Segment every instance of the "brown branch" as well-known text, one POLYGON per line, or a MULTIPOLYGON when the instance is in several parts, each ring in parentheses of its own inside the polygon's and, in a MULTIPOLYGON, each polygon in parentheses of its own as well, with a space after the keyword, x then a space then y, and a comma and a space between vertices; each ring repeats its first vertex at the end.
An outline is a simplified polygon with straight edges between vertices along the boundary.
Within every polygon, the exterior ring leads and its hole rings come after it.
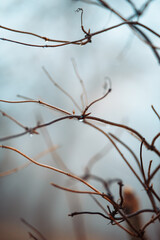
POLYGON ((149 180, 150 178, 151 166, 153 161, 151 160, 150 159, 148 170, 148 180, 146 181, 151 181, 149 180))
POLYGON ((56 42, 65 43, 66 41, 66 43, 69 41, 59 40, 51 39, 37 34, 25 31, 22 31, 10 28, 0 25, 0 29, 1 28, 5 30, 11 31, 17 33, 28 35, 30 35, 44 40, 45 41, 56 42))
POLYGON ((157 173, 160 168, 160 163, 151 174, 149 174, 148 178, 148 182, 152 181, 150 180, 153 179, 154 175, 157 173))
MULTIPOLYGON (((30 162, 28 162, 20 166, 7 171, 1 172, 0 173, 0 177, 2 177, 10 175, 13 173, 17 172, 27 167, 32 163, 30 162)), ((57 148, 57 146, 52 146, 50 147, 46 150, 40 153, 36 156, 35 155, 34 159, 37 160, 43 157, 47 154, 51 152, 51 151, 55 151, 57 148)))
POLYGON ((146 176, 145 175, 143 163, 142 153, 143 141, 144 143, 143 139, 140 146, 140 159, 141 171, 144 181, 145 185, 146 183, 146 176))
POLYGON ((72 114, 62 109, 49 104, 44 102, 40 100, 30 100, 18 101, 14 101, 0 100, 0 102, 7 103, 17 103, 15 104, 22 103, 37 103, 41 105, 52 109, 65 114, 69 115, 72 114))
POLYGON ((52 186, 62 190, 74 193, 86 194, 90 194, 88 195, 92 194, 96 195, 100 195, 100 194, 96 192, 84 191, 74 190, 69 188, 63 187, 53 183, 50 183, 52 186))
POLYGON ((82 115, 85 115, 88 110, 91 106, 105 98, 111 91, 111 88, 109 88, 107 92, 101 97, 97 99, 92 102, 87 106, 86 107, 82 115))
MULTIPOLYGON (((135 27, 135 25, 137 25, 147 30, 159 38, 160 38, 160 34, 159 34, 150 28, 136 21, 128 21, 122 17, 121 18, 123 21, 124 19, 124 22, 117 24, 108 28, 91 33, 84 30, 85 31, 84 33, 86 34, 84 38, 72 41, 67 41, 57 40, 51 39, 44 37, 43 38, 47 39, 47 41, 58 42, 60 42, 60 44, 50 45, 45 44, 45 45, 32 44, 18 41, 13 40, 4 38, 0 38, 0 40, 7 41, 14 43, 19 44, 26 46, 34 47, 47 48, 59 47, 68 45, 72 44, 81 45, 85 45, 90 42, 91 42, 91 38, 96 35, 98 35, 102 33, 107 32, 114 29, 124 25, 127 25, 131 27, 135 30, 135 29, 140 32, 142 36, 142 31, 135 27)), ((42 38, 42 37, 38 35, 30 32, 25 32, 9 28, 3 27, 5 26, 0 26, 0 28, 6 28, 6 30, 24 34, 33 35, 33 36, 36 35, 36 37, 42 38)), ((151 42, 147 41, 148 44, 155 49, 159 47, 152 46, 151 42)), ((143 32, 143 39, 145 35, 143 32)))
POLYGON ((151 145, 154 146, 155 142, 160 136, 160 131, 153 139, 151 145))
POLYGON ((75 11, 77 12, 81 12, 81 28, 83 32, 87 35, 88 34, 85 30, 83 24, 83 9, 81 8, 79 8, 75 11))
POLYGON ((119 191, 120 201, 119 206, 122 207, 123 205, 124 199, 123 198, 122 189, 124 185, 123 185, 122 181, 120 181, 118 182, 119 186, 119 191))
POLYGON ((75 217, 73 216, 85 214, 92 215, 99 215, 109 220, 111 219, 102 213, 98 212, 97 212, 81 211, 83 212, 74 212, 70 214, 67 215, 73 217, 75 217))
POLYGON ((0 110, 0 112, 3 116, 8 118, 9 119, 14 122, 22 128, 25 129, 27 128, 22 124, 16 120, 16 119, 4 112, 5 111, 0 110))
POLYGON ((153 105, 151 105, 151 107, 154 112, 160 121, 160 116, 156 110, 155 109, 153 105))
POLYGON ((158 216, 157 214, 154 218, 152 215, 152 219, 151 217, 150 221, 147 222, 141 229, 142 232, 152 223, 156 221, 158 218, 159 220, 160 215, 160 211, 158 214, 158 216))

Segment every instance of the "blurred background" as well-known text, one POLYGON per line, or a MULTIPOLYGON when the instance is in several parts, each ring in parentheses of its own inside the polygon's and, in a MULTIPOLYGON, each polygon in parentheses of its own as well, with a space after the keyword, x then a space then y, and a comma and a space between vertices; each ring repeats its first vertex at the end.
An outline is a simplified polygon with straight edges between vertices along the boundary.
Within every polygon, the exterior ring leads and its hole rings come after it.
MULTIPOLYGON (((55 87, 41 68, 45 67, 54 80, 68 92, 82 106, 81 100, 82 88, 77 77, 72 62, 73 58, 76 63, 78 72, 85 85, 89 102, 103 95, 106 79, 110 78, 112 85, 112 92, 103 100, 91 108, 92 115, 114 122, 125 124, 137 130, 150 142, 159 130, 159 121, 152 109, 152 104, 160 114, 160 69, 159 64, 151 49, 133 33, 129 27, 124 26, 93 37, 92 42, 84 46, 71 45, 57 48, 32 48, 4 41, 0 41, 1 58, 0 63, 0 99, 9 100, 22 100, 16 96, 20 95, 49 103, 70 112, 74 111, 79 113, 69 98, 55 87)), ((112 226, 100 216, 67 217, 69 213, 76 211, 102 211, 89 195, 77 195, 53 188, 49 183, 52 182, 67 187, 68 178, 57 173, 30 164, 29 166, 15 173, 0 178, 0 234, 2 240, 17 239, 29 239, 27 226, 19 219, 23 218, 42 232, 47 239, 127 239, 127 234, 116 226, 112 226)), ((123 180, 124 184, 132 187, 138 196, 142 208, 151 207, 144 191, 120 156, 102 134, 78 121, 70 120, 65 120, 38 131, 39 135, 27 135, 0 143, 8 145, 18 149, 33 158, 55 144, 56 151, 47 154, 37 161, 61 168, 57 162, 61 159, 70 171, 79 176, 83 175, 85 167, 92 157, 103 150, 106 154, 93 166, 90 172, 105 179, 119 178, 123 180)), ((65 0, 31 1, 7 0, 0 2, 0 24, 10 28, 32 32, 49 38, 67 40, 76 40, 84 37, 81 27, 80 14, 74 11, 78 8, 84 8, 83 23, 86 30, 97 31, 119 23, 122 21, 105 8, 99 7, 95 4, 87 4, 80 1, 65 0)), ((13 117, 26 126, 31 127, 35 126, 38 122, 48 122, 63 115, 34 103, 24 104, 16 104, 0 103, 0 109, 13 117)), ((8 150, 0 149, 0 171, 3 172, 22 165, 28 161, 21 156, 8 150)), ((152 1, 150 5, 139 21, 159 33, 159 17, 160 1, 152 1)), ((130 146, 139 157, 140 142, 125 131, 108 126, 100 126, 103 130, 113 133, 130 146)), ((24 131, 10 120, 0 115, 0 138, 24 131)), ((0 37, 37 44, 46 44, 45 42, 37 38, 0 29, 0 37)), ((135 13, 129 3, 124 0, 106 1, 126 18, 135 13)), ((143 158, 147 169, 149 161, 153 159, 153 168, 157 165, 158 157, 143 148, 143 158)), ((134 168, 138 172, 137 166, 133 158, 120 144, 120 148, 134 168)), ((158 232, 157 225, 155 224, 148 229, 148 235, 152 234, 152 239, 158 239, 158 232)), ((153 181, 159 195, 159 178, 158 173, 153 181)), ((145 30, 155 45, 159 45, 159 40, 145 30)), ((103 192, 104 190, 100 184, 95 181, 89 181, 96 187, 103 192)), ((138 9, 146 2, 142 1, 133 1, 138 9)), ((118 187, 115 183, 112 189, 116 196, 118 196, 118 187)), ((78 183, 74 188, 87 189, 78 183)), ((147 220, 149 215, 145 214, 143 220, 147 220)), ((155 146, 160 147, 158 139, 155 146)), ((106 208, 106 202, 102 201, 103 204, 106 208)))

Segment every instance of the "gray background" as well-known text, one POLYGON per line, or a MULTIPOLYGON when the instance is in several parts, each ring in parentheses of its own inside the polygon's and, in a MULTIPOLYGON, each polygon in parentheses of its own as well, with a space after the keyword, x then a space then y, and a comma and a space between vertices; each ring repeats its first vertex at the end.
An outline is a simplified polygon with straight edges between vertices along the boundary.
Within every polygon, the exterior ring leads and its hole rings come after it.
MULTIPOLYGON (((46 68, 54 79, 81 104, 80 96, 82 89, 76 76, 71 61, 72 57, 76 60, 78 71, 84 82, 87 91, 89 102, 102 95, 105 77, 109 77, 112 82, 112 91, 108 97, 95 105, 91 109, 93 115, 115 122, 126 124, 138 131, 150 142, 159 130, 159 122, 151 108, 152 104, 160 113, 160 71, 158 63, 150 48, 136 37, 127 26, 124 26, 94 37, 91 44, 84 46, 68 46, 57 48, 33 48, 0 41, 0 99, 11 100, 21 100, 16 96, 19 94, 36 99, 40 99, 48 103, 72 112, 74 110, 78 113, 71 101, 50 82, 42 69, 42 65, 46 68)), ((21 216, 35 226, 49 239, 63 239, 63 235, 66 231, 65 237, 76 239, 72 219, 68 217, 68 213, 75 211, 80 207, 74 194, 67 194, 50 186, 50 181, 64 186, 68 178, 56 173, 31 165, 29 167, 11 175, 0 179, 0 225, 0 229, 3 239, 23 239, 28 239, 27 229, 20 221, 21 216), (69 202, 73 201, 71 210, 68 204, 68 197, 70 198, 69 202)), ((72 40, 82 38, 83 34, 80 28, 80 13, 74 12, 79 6, 85 11, 83 20, 85 29, 91 29, 91 33, 121 22, 118 18, 105 9, 77 1, 66 0, 30 1, 7 0, 0 2, 0 24, 12 28, 36 33, 50 38, 72 40)), ((140 199, 142 207, 150 207, 149 202, 145 197, 145 193, 116 151, 112 148, 104 136, 80 122, 67 120, 56 124, 47 128, 51 138, 58 147, 57 152, 69 169, 78 175, 82 175, 87 162, 107 144, 108 153, 92 168, 92 173, 107 179, 118 177, 124 180, 124 184, 132 186, 140 199)), ((58 113, 34 104, 21 105, 0 103, 0 109, 9 114, 27 126, 35 126, 38 120, 42 119, 46 122, 60 116, 58 113)), ((124 239, 127 235, 116 226, 107 225, 106 220, 98 216, 84 216, 84 222, 87 239, 106 239, 106 236, 116 239, 124 239)), ((34 158, 38 153, 47 149, 46 141, 41 131, 41 135, 32 137, 28 135, 2 143, 17 148, 29 156, 34 158)), ((20 165, 28 161, 15 153, 0 149, 0 170, 4 171, 20 165)), ((153 2, 140 21, 151 28, 158 32, 160 19, 159 15, 160 1, 153 2)), ((128 143, 139 156, 140 143, 124 131, 106 126, 101 126, 104 130, 115 133, 128 143)), ((21 129, 8 119, 0 116, 0 133, 1 137, 21 132, 21 129)), ((10 32, 0 29, 0 36, 11 39, 46 44, 38 39, 10 32)), ((127 18, 132 12, 128 3, 122 1, 107 1, 127 18)), ((99 208, 90 197, 91 196, 80 196, 82 210, 99 211, 99 208)), ((144 150, 143 155, 147 168, 149 160, 153 160, 153 167, 157 165, 158 157, 144 150)), ((57 167, 52 156, 49 154, 40 161, 57 167)), ((123 152, 134 168, 138 169, 130 155, 120 146, 123 152)), ((158 39, 149 34, 155 44, 159 44, 158 39)), ((98 183, 91 181, 97 188, 104 191, 98 183)), ((135 1, 137 6, 141 6, 145 1, 135 1)), ((158 183, 158 174, 154 181, 155 188, 158 183)), ((79 216, 73 219, 80 225, 79 216)), ((85 189, 81 184, 78 189, 85 189)), ((112 190, 117 191, 116 184, 112 190)), ((157 141, 157 147, 160 147, 160 142, 157 141)), ((156 224, 151 228, 155 229, 156 224)), ((157 234, 156 230, 152 231, 157 234)))

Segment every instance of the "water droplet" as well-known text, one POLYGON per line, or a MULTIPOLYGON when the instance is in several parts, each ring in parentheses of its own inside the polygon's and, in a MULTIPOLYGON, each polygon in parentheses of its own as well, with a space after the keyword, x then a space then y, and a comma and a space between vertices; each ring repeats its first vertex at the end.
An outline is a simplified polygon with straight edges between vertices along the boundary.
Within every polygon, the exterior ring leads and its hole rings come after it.
POLYGON ((31 137, 33 137, 33 134, 31 133, 28 135, 31 137))
POLYGON ((79 119, 80 122, 83 122, 84 119, 79 119))

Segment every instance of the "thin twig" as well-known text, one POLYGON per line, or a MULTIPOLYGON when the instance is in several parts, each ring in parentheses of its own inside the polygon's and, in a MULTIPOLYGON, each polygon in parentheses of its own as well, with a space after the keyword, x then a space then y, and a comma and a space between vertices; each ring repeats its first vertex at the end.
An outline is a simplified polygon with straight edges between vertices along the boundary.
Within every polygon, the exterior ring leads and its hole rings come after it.
POLYGON ((56 82, 54 80, 44 66, 42 68, 45 73, 53 84, 62 92, 70 99, 77 109, 81 112, 81 109, 73 97, 65 90, 56 82))
POLYGON ((74 58, 71 59, 74 70, 77 77, 78 78, 82 88, 83 95, 85 99, 85 106, 89 105, 88 104, 88 101, 87 92, 85 88, 84 83, 80 76, 78 72, 76 63, 74 58))
MULTIPOLYGON (((72 174, 59 169, 51 166, 49 165, 43 164, 36 161, 28 156, 17 149, 9 146, 1 145, 0 144, 0 148, 2 148, 10 150, 16 152, 20 155, 22 155, 22 156, 30 161, 35 164, 41 167, 52 170, 53 171, 57 172, 72 178, 78 181, 83 183, 83 184, 87 186, 97 193, 98 195, 102 196, 102 193, 94 187, 84 180, 77 176, 72 174)), ((105 195, 103 195, 103 198, 110 202, 112 201, 105 195)))
POLYGON ((90 194, 88 195, 92 194, 97 195, 101 195, 99 193, 95 192, 88 191, 84 191, 74 190, 69 188, 63 187, 53 183, 50 183, 52 186, 62 190, 74 193, 86 194, 90 194))
POLYGON ((25 103, 38 103, 39 104, 55 110, 62 113, 69 115, 70 115, 72 114, 62 109, 49 104, 44 102, 40 100, 30 100, 18 101, 14 101, 0 100, 0 102, 7 103, 14 103, 18 104, 25 103))
MULTIPOLYGON (((30 162, 28 162, 20 166, 7 171, 1 172, 0 173, 0 177, 2 177, 10 175, 13 173, 17 172, 27 167, 32 163, 30 162)), ((51 146, 51 147, 44 151, 40 153, 36 156, 35 155, 34 159, 37 160, 43 157, 47 154, 51 152, 56 150, 57 148, 57 146, 51 146)))
POLYGON ((152 219, 151 217, 150 221, 147 222, 141 229, 142 232, 152 223, 156 221, 160 216, 160 213, 157 213, 159 214, 154 217, 152 215, 152 219))
POLYGON ((85 115, 89 108, 93 105, 99 101, 100 101, 106 97, 111 91, 111 88, 109 88, 107 92, 101 97, 97 99, 92 102, 87 106, 86 107, 83 113, 83 115, 85 115))
POLYGON ((98 212, 97 212, 81 211, 83 212, 74 212, 70 214, 67 215, 73 217, 75 217, 73 216, 85 214, 92 215, 99 215, 109 220, 111 219, 102 213, 98 212))
POLYGON ((114 134, 110 133, 108 134, 121 144, 131 153, 135 160, 140 170, 140 164, 138 158, 132 149, 125 143, 116 136, 114 134))
POLYGON ((155 141, 160 137, 160 132, 157 134, 156 135, 153 139, 151 145, 154 146, 155 145, 155 141))
POLYGON ((146 183, 146 178, 143 165, 142 151, 143 143, 143 139, 140 145, 140 162, 142 175, 145 183, 146 183))
POLYGON ((12 121, 14 122, 22 128, 25 129, 27 128, 22 124, 16 120, 16 119, 4 112, 5 111, 0 110, 1 114, 5 117, 6 117, 12 121))
POLYGON ((155 109, 153 105, 151 105, 151 107, 158 118, 160 121, 160 116, 156 110, 155 109))
POLYGON ((150 181, 150 177, 151 167, 153 161, 151 160, 150 159, 148 170, 148 180, 146 181, 150 181))

